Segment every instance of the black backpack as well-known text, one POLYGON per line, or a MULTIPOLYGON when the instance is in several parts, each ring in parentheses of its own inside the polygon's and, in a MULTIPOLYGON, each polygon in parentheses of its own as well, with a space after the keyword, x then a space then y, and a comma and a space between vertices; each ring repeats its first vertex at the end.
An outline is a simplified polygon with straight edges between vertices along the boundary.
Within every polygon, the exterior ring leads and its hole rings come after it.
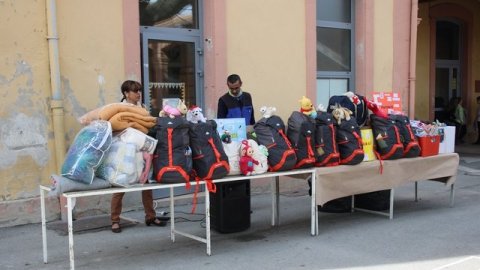
POLYGON ((340 164, 347 165, 354 165, 358 164, 363 161, 364 157, 364 153, 363 149, 361 136, 359 127, 355 118, 353 116, 348 120, 342 120, 340 124, 337 124, 336 142, 337 140, 340 156, 340 164))
POLYGON ((206 122, 190 123, 189 128, 190 144, 192 151, 193 169, 194 167, 195 176, 201 179, 209 180, 222 178, 228 174, 230 170, 228 159, 217 131, 217 123, 213 120, 207 120, 206 122))
POLYGON ((321 112, 317 112, 317 116, 315 120, 315 140, 316 160, 315 165, 316 167, 331 166, 339 165, 340 155, 338 151, 338 146, 336 140, 336 126, 334 125, 333 116, 329 113, 321 112))
POLYGON ((365 125, 368 118, 368 111, 364 96, 359 95, 355 95, 358 97, 358 103, 360 104, 355 104, 351 101, 349 97, 345 95, 339 95, 330 97, 329 102, 327 109, 327 112, 330 113, 333 111, 333 107, 337 104, 352 111, 355 118, 359 127, 365 125))
POLYGON ((315 124, 314 119, 298 111, 294 111, 288 119, 287 136, 293 147, 295 151, 297 159, 296 163, 295 168, 302 168, 313 167, 316 160, 316 156, 314 151, 315 147, 315 124))
POLYGON ((413 157, 417 157, 420 155, 421 149, 419 144, 415 136, 411 127, 409 117, 402 115, 389 115, 395 122, 395 124, 398 128, 400 135, 400 139, 403 144, 404 149, 403 153, 403 157, 407 157, 408 158, 413 157))
POLYGON ((268 118, 263 118, 256 122, 254 128, 258 143, 267 147, 269 156, 268 154, 269 171, 282 171, 289 170, 294 168, 297 160, 295 152, 289 140, 285 134, 285 126, 281 118, 275 115, 268 118))
POLYGON ((182 117, 173 118, 165 117, 158 117, 156 127, 155 125, 156 138, 158 141, 154 155, 153 162, 154 177, 158 183, 177 183, 186 182, 189 187, 190 175, 192 167, 191 151, 189 145, 189 123, 182 117))
POLYGON ((386 119, 378 116, 374 114, 370 114, 370 123, 372 127, 373 135, 374 139, 376 143, 376 150, 379 154, 381 160, 390 160, 397 159, 403 157, 403 152, 404 150, 402 142, 400 139, 400 135, 399 128, 395 124, 395 120, 390 117, 386 119))

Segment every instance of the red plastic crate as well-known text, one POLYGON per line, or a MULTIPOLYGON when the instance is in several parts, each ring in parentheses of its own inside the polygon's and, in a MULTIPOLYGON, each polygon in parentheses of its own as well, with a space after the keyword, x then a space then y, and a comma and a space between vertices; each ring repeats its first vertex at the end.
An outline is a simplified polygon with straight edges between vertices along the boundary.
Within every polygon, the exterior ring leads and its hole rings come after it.
POLYGON ((439 152, 440 136, 438 135, 434 136, 432 136, 418 137, 419 144, 421 148, 421 151, 420 156, 424 157, 429 156, 438 155, 439 152))

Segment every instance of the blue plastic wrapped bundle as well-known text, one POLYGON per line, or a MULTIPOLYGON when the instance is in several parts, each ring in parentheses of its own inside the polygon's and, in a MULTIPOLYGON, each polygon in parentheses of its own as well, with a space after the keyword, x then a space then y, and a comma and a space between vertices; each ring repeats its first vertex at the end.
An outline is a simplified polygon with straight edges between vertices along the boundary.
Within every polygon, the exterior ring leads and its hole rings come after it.
POLYGON ((98 120, 81 129, 75 138, 67 153, 66 157, 61 170, 61 175, 70 179, 87 184, 91 184, 94 178, 95 171, 101 163, 112 142, 112 130, 110 122, 102 120, 98 120))

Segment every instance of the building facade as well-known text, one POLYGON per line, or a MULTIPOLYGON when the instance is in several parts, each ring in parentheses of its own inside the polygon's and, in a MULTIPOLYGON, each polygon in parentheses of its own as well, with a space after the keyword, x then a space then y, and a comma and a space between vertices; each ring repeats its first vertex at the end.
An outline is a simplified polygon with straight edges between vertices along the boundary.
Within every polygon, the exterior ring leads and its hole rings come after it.
MULTIPOLYGON (((480 93, 480 38, 476 34, 480 26, 480 18, 473 16, 480 12, 480 2, 476 0, 263 0, 108 0, 23 1, 5 0, 0 3, 0 49, 3 58, 0 64, 1 109, 0 114, 0 227, 40 222, 39 184, 49 185, 51 174, 59 172, 67 149, 81 127, 77 119, 88 111, 121 100, 120 85, 126 78, 140 81, 144 84, 143 100, 154 115, 166 98, 181 98, 191 105, 201 105, 207 118, 215 118, 218 98, 226 92, 226 77, 234 72, 243 78, 243 89, 252 93, 257 120, 259 106, 275 106, 279 116, 286 120, 291 112, 299 109, 299 99, 304 95, 310 97, 315 104, 326 103, 329 96, 351 91, 370 97, 373 92, 395 92, 400 93, 403 111, 412 118, 434 121, 436 108, 442 108, 439 103, 454 96, 462 96, 471 122, 475 108, 475 99, 480 93)), ((76 212, 77 216, 109 213, 109 197, 77 201, 76 212)), ((46 214, 49 220, 59 219, 62 202, 57 198, 48 198, 49 209, 59 209, 46 214)), ((132 206, 140 205, 139 195, 128 200, 132 206)))

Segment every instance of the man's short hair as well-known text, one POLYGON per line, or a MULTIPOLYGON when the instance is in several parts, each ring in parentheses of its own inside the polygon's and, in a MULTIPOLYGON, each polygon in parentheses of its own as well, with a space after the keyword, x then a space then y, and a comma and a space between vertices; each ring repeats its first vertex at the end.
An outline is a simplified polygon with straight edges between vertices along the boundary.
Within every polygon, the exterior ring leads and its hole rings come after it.
POLYGON ((228 76, 227 79, 227 83, 233 84, 234 83, 238 81, 241 83, 242 82, 240 76, 236 74, 232 74, 228 76))

